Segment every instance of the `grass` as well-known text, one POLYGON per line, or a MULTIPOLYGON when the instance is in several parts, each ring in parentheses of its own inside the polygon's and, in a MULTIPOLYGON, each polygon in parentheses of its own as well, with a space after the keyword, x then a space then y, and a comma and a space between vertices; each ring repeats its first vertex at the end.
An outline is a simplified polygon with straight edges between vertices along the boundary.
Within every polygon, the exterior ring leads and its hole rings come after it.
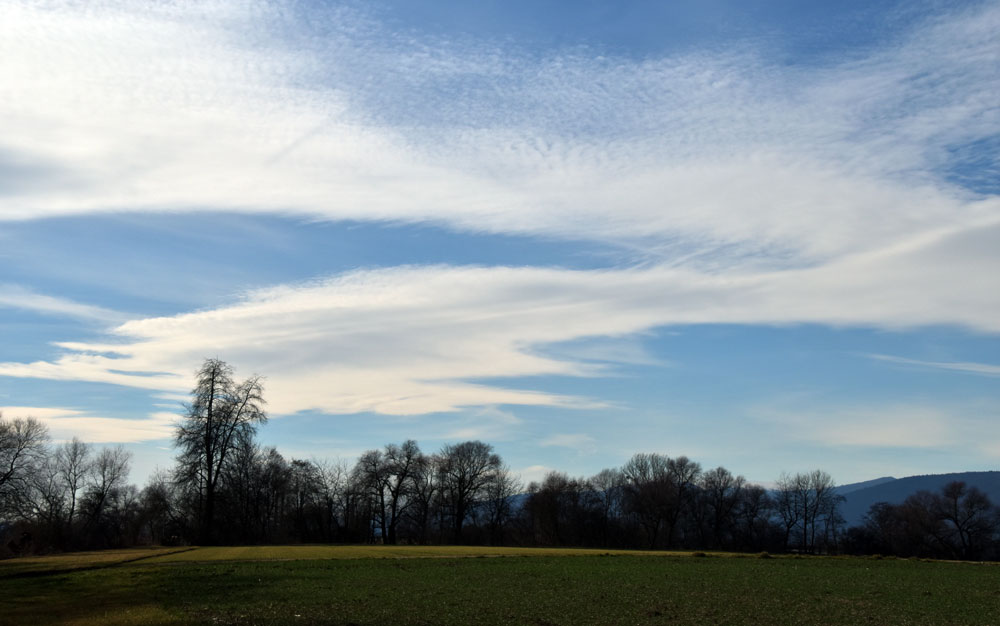
POLYGON ((188 549, 182 548, 145 547, 128 549, 85 552, 77 552, 52 556, 30 557, 6 560, 0 560, 0 580, 7 577, 44 574, 84 569, 92 569, 116 565, 168 555, 188 549))
POLYGON ((344 559, 455 558, 512 556, 583 556, 599 554, 630 555, 673 555, 690 554, 686 552, 654 552, 631 550, 609 550, 495 547, 473 546, 375 546, 369 545, 347 546, 319 545, 292 545, 288 546, 272 546, 202 547, 187 551, 168 554, 154 558, 153 562, 192 562, 199 561, 344 559))
POLYGON ((201 548, 185 552, 152 554, 135 562, 114 561, 97 552, 100 569, 64 568, 25 576, 14 560, 0 563, 0 624, 57 624, 474 624, 994 624, 1000 622, 1000 568, 988 565, 889 559, 821 558, 737 558, 709 553, 705 558, 691 558, 690 553, 607 553, 602 551, 465 548, 292 546, 249 548, 201 548), (468 558, 518 555, 527 558, 468 558))

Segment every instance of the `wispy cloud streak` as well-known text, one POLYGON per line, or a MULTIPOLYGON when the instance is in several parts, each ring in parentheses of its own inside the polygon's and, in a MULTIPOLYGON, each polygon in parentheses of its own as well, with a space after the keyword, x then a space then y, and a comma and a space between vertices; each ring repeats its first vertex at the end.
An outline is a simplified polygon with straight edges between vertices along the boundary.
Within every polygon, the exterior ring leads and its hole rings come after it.
POLYGON ((42 294, 36 292, 19 285, 7 284, 0 284, 0 308, 6 307, 30 311, 38 313, 71 317, 114 324, 123 322, 129 317, 122 313, 101 307, 77 302, 64 298, 42 294))
POLYGON ((1000 376, 1000 365, 974 362, 948 362, 919 360, 889 355, 875 354, 869 354, 868 358, 886 362, 932 369, 944 370, 990 376, 1000 376))

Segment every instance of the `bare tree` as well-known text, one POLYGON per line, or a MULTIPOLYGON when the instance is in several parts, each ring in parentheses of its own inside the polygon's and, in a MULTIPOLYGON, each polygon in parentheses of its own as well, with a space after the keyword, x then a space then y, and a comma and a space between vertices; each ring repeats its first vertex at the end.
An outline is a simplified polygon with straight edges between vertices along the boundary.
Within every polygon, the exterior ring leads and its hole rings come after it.
POLYGON ((192 392, 193 400, 183 421, 178 428, 175 441, 180 450, 179 463, 179 479, 199 487, 201 506, 201 541, 210 544, 214 537, 216 494, 220 478, 228 457, 236 445, 240 434, 254 431, 256 425, 266 421, 261 378, 255 375, 242 382, 234 381, 232 367, 218 359, 207 359, 197 374, 197 384, 192 392))
POLYGON ((953 481, 943 486, 940 492, 918 491, 910 495, 900 504, 877 502, 871 506, 865 518, 865 526, 851 533, 861 551, 890 553, 902 556, 924 556, 966 559, 980 559, 987 553, 1000 525, 1000 510, 993 506, 986 494, 960 481, 953 481))
POLYGON ((668 460, 668 487, 670 491, 670 496, 667 500, 668 507, 665 516, 667 524, 667 547, 672 547, 681 516, 689 508, 695 487, 701 472, 701 467, 699 463, 692 461, 687 456, 681 456, 676 458, 668 460))
POLYGON ((143 517, 142 522, 149 540, 152 544, 169 545, 176 544, 180 539, 184 525, 177 507, 177 495, 174 486, 167 473, 158 469, 154 472, 140 496, 143 517))
POLYGON ((411 490, 414 476, 421 466, 421 460, 423 456, 416 442, 412 439, 405 441, 402 445, 390 444, 385 447, 384 454, 389 466, 389 471, 384 487, 387 497, 388 506, 383 516, 388 518, 384 540, 391 545, 397 543, 397 528, 406 510, 412 505, 411 490))
POLYGON ((134 487, 126 483, 130 467, 131 454, 120 445, 113 448, 103 448, 95 457, 92 471, 86 486, 82 509, 86 516, 84 527, 89 542, 96 547, 115 545, 120 545, 123 528, 123 506, 137 498, 129 497, 123 502, 124 490, 134 487))
POLYGON ((774 502, 764 487, 752 484, 746 486, 742 489, 735 514, 738 531, 740 538, 740 547, 747 549, 757 549, 761 548, 772 526, 771 521, 774 510, 774 502))
POLYGON ((353 473, 353 482, 370 497, 374 505, 374 512, 377 519, 372 521, 378 526, 381 541, 388 543, 388 510, 386 486, 389 480, 390 465, 381 450, 368 450, 360 455, 353 473))
POLYGON ((343 527, 347 525, 346 516, 346 493, 349 474, 349 469, 346 462, 325 460, 313 461, 319 472, 321 483, 321 498, 323 503, 324 533, 328 541, 339 540, 343 527))
POLYGON ((291 509, 290 514, 295 535, 299 541, 309 541, 318 539, 323 527, 322 510, 322 501, 323 483, 321 474, 318 467, 310 461, 299 459, 293 459, 289 465, 291 509))
POLYGON ((696 481, 701 472, 700 465, 684 456, 672 459, 663 455, 639 453, 633 456, 623 467, 625 505, 628 512, 636 516, 645 532, 651 548, 655 546, 664 526, 667 548, 673 544, 681 516, 689 505, 696 481))
POLYGON ((670 493, 669 458, 655 453, 637 453, 622 467, 621 472, 624 482, 624 502, 626 511, 636 517, 645 534, 650 549, 656 546, 669 504, 670 493))
POLYGON ((504 531, 512 513, 512 499, 522 490, 522 484, 518 477, 513 475, 508 466, 503 465, 494 472, 485 487, 482 506, 492 545, 504 545, 504 531))
POLYGON ((783 535, 783 545, 786 550, 790 547, 793 539, 793 534, 800 524, 802 517, 802 507, 799 502, 800 496, 797 486, 800 481, 795 477, 783 472, 776 481, 773 500, 776 512, 780 521, 783 535))
POLYGON ((0 519, 11 513, 18 500, 28 496, 29 486, 28 482, 36 468, 42 463, 45 457, 48 438, 48 431, 44 424, 33 417, 6 419, 0 413, 0 519))
POLYGON ((550 545, 579 545, 584 540, 590 503, 593 499, 588 497, 589 485, 583 478, 573 478, 562 472, 550 471, 545 476, 541 484, 531 483, 528 489, 530 495, 525 505, 531 519, 536 541, 550 545))
POLYGON ((261 539, 269 542, 284 537, 285 533, 280 523, 287 503, 291 480, 291 467, 285 458, 279 453, 275 447, 271 446, 263 449, 261 454, 258 478, 259 500, 257 521, 261 539))
POLYGON ((988 496, 975 487, 969 487, 962 481, 953 481, 944 486, 935 500, 934 515, 944 523, 947 530, 948 542, 956 556, 963 559, 975 559, 980 558, 985 545, 1000 525, 1000 519, 988 496))
POLYGON ((451 518, 455 541, 461 543, 464 524, 478 500, 482 499, 485 488, 502 466, 502 461, 490 445, 480 441, 468 441, 463 443, 444 446, 440 454, 440 486, 443 504, 451 518))
POLYGON ((893 519, 901 533, 893 537, 894 552, 898 552, 900 542, 904 547, 905 555, 934 556, 955 556, 949 545, 947 528, 936 512, 940 503, 937 495, 925 490, 910 494, 901 505, 890 505, 893 519))
POLYGON ((52 457, 46 457, 34 465, 27 483, 29 487, 28 497, 21 499, 18 508, 21 517, 35 520, 45 532, 48 539, 58 544, 62 543, 63 518, 65 514, 66 494, 60 479, 58 467, 52 457))
POLYGON ((798 538, 798 549, 812 553, 824 544, 832 543, 839 528, 843 521, 839 513, 839 505, 844 498, 836 493, 835 484, 831 476, 820 469, 809 473, 800 473, 793 476, 783 474, 778 478, 775 500, 776 509, 782 521, 784 529, 786 548, 794 538, 798 538))
POLYGON ((125 450, 122 445, 112 448, 103 448, 94 460, 87 491, 90 507, 90 516, 94 518, 100 515, 109 497, 116 488, 123 487, 130 471, 131 453, 125 450))
POLYGON ((735 515, 745 483, 744 477, 734 475, 728 470, 721 466, 703 473, 699 482, 697 515, 703 546, 711 548, 725 546, 731 543, 731 538, 735 525, 735 515))
POLYGON ((92 468, 89 446, 75 436, 71 441, 63 443, 56 451, 55 461, 69 501, 66 519, 68 536, 71 542, 74 529, 75 518, 78 512, 78 498, 85 485, 92 468))
POLYGON ((440 489, 439 457, 432 455, 421 455, 411 476, 411 485, 410 489, 412 504, 407 511, 406 517, 412 528, 413 534, 419 543, 427 543, 436 505, 439 499, 440 489))
POLYGON ((612 520, 620 514, 622 505, 623 484, 624 478, 621 471, 617 469, 603 469, 599 473, 588 479, 589 491, 599 514, 601 542, 606 547, 610 541, 610 533, 612 520))

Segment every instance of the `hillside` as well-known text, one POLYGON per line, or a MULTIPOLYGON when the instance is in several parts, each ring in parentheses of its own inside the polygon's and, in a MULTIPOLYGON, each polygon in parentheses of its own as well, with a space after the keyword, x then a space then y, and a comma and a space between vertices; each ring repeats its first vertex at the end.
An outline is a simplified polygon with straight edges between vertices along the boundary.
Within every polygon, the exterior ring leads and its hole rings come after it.
POLYGON ((837 493, 847 496, 847 494, 886 483, 900 480, 892 476, 888 476, 860 482, 837 486, 836 489, 837 493))
POLYGON ((986 493, 995 504, 1000 503, 1000 471, 984 471, 912 476, 898 479, 884 478, 843 486, 837 490, 846 498, 841 509, 848 526, 859 525, 872 504, 883 501, 895 504, 901 503, 907 496, 920 490, 937 491, 950 482, 961 481, 986 493))

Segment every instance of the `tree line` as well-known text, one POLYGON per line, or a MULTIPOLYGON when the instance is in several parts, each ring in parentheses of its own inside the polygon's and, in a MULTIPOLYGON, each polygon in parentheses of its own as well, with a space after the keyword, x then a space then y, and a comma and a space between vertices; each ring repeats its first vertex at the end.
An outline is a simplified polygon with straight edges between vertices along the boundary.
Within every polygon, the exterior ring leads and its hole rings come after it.
POLYGON ((257 427, 267 420, 260 377, 237 381, 229 364, 213 358, 201 367, 191 402, 175 434, 176 466, 154 473, 142 489, 128 482, 130 455, 121 446, 99 448, 76 439, 51 446, 44 424, 30 417, 0 418, 0 553, 11 555, 58 550, 93 549, 139 545, 293 543, 297 542, 519 545, 753 551, 841 552, 971 559, 1000 559, 1000 513, 986 495, 961 483, 951 483, 939 493, 917 492, 901 504, 876 503, 861 526, 847 528, 838 508, 842 500, 830 475, 820 470, 781 476, 769 490, 721 467, 706 469, 690 458, 638 453, 620 467, 605 469, 590 477, 573 477, 555 470, 536 483, 523 484, 488 443, 472 441, 446 445, 434 453, 424 453, 414 439, 363 452, 355 463, 285 458, 277 449, 257 441, 257 427))

